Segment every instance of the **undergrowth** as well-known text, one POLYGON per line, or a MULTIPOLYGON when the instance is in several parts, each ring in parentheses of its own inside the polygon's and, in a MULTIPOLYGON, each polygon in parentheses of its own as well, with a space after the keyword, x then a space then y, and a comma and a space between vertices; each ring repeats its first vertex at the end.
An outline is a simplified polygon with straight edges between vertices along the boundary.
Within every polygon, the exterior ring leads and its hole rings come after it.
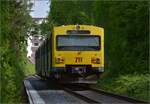
POLYGON ((118 94, 127 96, 146 101, 149 101, 149 96, 150 92, 149 87, 150 78, 149 74, 136 74, 130 75, 132 74, 128 74, 126 75, 121 75, 118 77, 114 77, 116 78, 109 77, 107 76, 99 80, 97 84, 97 87, 104 90, 118 94))

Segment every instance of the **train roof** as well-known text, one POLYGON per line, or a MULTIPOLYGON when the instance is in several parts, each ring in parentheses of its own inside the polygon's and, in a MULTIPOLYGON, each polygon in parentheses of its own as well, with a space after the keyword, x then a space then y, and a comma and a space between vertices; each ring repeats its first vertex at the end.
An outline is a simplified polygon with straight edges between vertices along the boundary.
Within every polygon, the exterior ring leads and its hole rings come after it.
POLYGON ((84 29, 93 28, 97 29, 95 28, 100 29, 105 29, 102 27, 100 27, 92 25, 80 25, 76 24, 78 25, 67 25, 57 26, 53 28, 55 29, 66 28, 70 29, 74 29, 78 26, 82 29, 86 28, 84 29))

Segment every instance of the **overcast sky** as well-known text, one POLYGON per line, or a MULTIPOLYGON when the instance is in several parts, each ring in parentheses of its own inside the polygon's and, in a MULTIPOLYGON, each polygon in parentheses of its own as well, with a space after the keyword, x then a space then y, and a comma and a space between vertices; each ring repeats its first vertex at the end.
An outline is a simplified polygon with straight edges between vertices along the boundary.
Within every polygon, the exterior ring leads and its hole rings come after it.
POLYGON ((39 18, 46 17, 48 14, 50 2, 49 4, 49 0, 33 0, 31 1, 35 3, 34 4, 32 8, 33 11, 34 9, 34 11, 30 13, 32 17, 38 17, 39 18))

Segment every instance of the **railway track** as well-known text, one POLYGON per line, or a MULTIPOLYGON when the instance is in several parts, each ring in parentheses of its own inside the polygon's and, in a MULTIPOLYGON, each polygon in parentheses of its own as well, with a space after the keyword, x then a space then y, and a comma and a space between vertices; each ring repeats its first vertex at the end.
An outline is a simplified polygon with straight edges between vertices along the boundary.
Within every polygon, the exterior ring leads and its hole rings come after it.
POLYGON ((113 104, 111 103, 116 104, 116 103, 118 104, 122 103, 127 104, 148 104, 148 102, 143 101, 132 98, 125 96, 118 95, 111 93, 101 90, 89 87, 87 84, 87 86, 81 85, 69 84, 71 85, 64 85, 64 90, 69 92, 70 93, 71 93, 76 96, 82 99, 82 98, 86 100, 89 103, 100 103, 98 104, 102 103, 101 104, 105 103, 108 104, 113 104))
POLYGON ((62 84, 56 83, 53 81, 45 81, 41 80, 38 76, 32 76, 24 80, 24 84, 25 88, 28 98, 29 103, 32 104, 146 104, 146 103, 148 104, 148 102, 141 101, 131 98, 123 96, 117 95, 100 90, 95 89, 88 86, 83 85, 69 84, 62 84))
POLYGON ((107 95, 113 97, 127 101, 131 103, 135 103, 148 104, 148 102, 143 101, 135 99, 136 98, 132 98, 127 96, 118 95, 113 93, 107 92, 102 90, 89 87, 89 89, 95 92, 100 93, 107 96, 107 95))
POLYGON ((78 98, 83 100, 91 104, 92 103, 100 103, 96 101, 85 96, 81 94, 77 93, 71 89, 67 88, 64 88, 64 90, 68 92, 69 93, 70 93, 75 96, 78 97, 78 98))
POLYGON ((85 101, 78 98, 63 90, 60 84, 60 87, 59 84, 57 82, 53 81, 48 81, 40 80, 42 79, 36 76, 31 76, 29 77, 24 80, 24 84, 25 88, 28 98, 29 104, 89 104, 85 102, 85 101))

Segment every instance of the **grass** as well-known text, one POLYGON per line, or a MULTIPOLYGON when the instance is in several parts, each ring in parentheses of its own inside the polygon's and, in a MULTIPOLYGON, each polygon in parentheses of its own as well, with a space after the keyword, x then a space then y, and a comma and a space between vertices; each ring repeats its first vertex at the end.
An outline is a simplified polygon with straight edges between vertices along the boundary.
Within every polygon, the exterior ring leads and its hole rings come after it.
POLYGON ((30 62, 29 62, 27 59, 26 64, 25 76, 27 76, 35 74, 35 65, 30 62))
POLYGON ((142 75, 138 74, 139 75, 134 74, 136 75, 120 75, 120 76, 115 78, 109 77, 107 76, 98 81, 97 86, 99 88, 107 91, 110 92, 122 95, 124 95, 135 98, 140 100, 149 101, 150 99, 149 93, 150 95, 149 87, 150 77, 149 79, 149 74, 144 74, 146 75, 140 74, 142 75))

